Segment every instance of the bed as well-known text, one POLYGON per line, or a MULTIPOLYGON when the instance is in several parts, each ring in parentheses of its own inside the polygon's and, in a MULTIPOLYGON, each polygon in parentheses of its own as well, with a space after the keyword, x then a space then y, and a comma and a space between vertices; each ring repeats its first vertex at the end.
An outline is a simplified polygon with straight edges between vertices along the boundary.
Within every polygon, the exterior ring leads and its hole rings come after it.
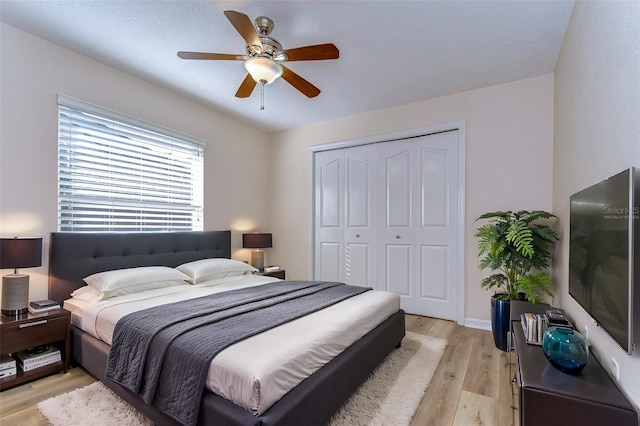
MULTIPOLYGON (((398 308, 385 319, 292 389, 263 411, 254 413, 208 389, 203 392, 197 419, 197 424, 244 425, 300 425, 325 424, 330 418, 375 368, 395 347, 399 346, 404 335, 404 312, 398 308)), ((134 267, 164 265, 172 268, 185 263, 202 259, 231 257, 231 231, 209 231, 201 232, 111 234, 99 233, 51 233, 49 298, 61 302, 68 300, 73 291, 85 285, 83 278, 99 272, 134 267)), ((104 379, 110 345, 78 326, 72 325, 72 359, 149 417, 156 425, 177 424, 175 420, 143 401, 141 397, 116 383, 104 379)), ((252 276, 249 280, 260 279, 252 276)))

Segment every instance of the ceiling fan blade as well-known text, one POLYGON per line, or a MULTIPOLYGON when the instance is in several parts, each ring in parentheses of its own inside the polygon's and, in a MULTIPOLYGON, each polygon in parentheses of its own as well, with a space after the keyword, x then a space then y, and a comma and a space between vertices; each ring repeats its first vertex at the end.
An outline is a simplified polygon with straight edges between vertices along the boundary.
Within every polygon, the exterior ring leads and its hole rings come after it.
POLYGON ((246 98, 250 96, 256 85, 255 81, 249 73, 247 75, 236 92, 235 97, 242 98, 246 98))
POLYGON ((263 52, 264 48, 256 31, 251 21, 248 16, 242 13, 234 11, 224 11, 225 15, 234 27, 243 38, 249 46, 259 46, 263 52))
POLYGON ((176 54, 183 59, 208 60, 244 60, 246 56, 242 55, 230 54, 215 53, 193 52, 189 52, 181 51, 176 54))
POLYGON ((310 98, 315 97, 319 95, 321 91, 316 87, 312 84, 300 76, 283 65, 282 64, 283 71, 282 78, 305 95, 310 98))
POLYGON ((327 44, 322 44, 290 49, 284 51, 288 58, 287 61, 297 61, 316 60, 339 59, 339 51, 335 45, 331 43, 327 44))

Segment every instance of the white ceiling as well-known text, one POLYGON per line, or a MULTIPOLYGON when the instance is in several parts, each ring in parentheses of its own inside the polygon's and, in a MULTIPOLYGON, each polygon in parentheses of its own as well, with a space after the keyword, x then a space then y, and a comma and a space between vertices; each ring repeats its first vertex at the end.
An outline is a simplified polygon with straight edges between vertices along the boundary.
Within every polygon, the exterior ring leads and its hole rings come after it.
POLYGON ((0 21, 102 62, 194 98, 267 131, 277 131, 380 109, 553 72, 573 6, 573 1, 185 1, 24 1, 0 0, 0 21), (234 10, 247 14, 252 20, 264 14, 276 22, 272 34, 286 49, 331 42, 341 50, 339 60, 288 63, 288 67, 321 89, 319 97, 308 99, 281 78, 265 88, 265 110, 261 111, 259 86, 248 99, 234 98, 235 93, 246 74, 241 61, 185 61, 176 56, 177 50, 244 54, 244 41, 222 13, 226 10, 234 10))

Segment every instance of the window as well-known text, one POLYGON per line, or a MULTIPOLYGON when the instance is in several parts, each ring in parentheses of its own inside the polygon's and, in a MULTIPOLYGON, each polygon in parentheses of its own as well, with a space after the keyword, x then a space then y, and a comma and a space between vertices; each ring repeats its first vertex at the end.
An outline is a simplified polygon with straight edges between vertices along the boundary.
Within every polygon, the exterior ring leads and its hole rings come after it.
POLYGON ((59 128, 58 151, 58 231, 87 232, 118 231, 122 232, 197 231, 203 229, 203 161, 204 141, 58 94, 59 128))

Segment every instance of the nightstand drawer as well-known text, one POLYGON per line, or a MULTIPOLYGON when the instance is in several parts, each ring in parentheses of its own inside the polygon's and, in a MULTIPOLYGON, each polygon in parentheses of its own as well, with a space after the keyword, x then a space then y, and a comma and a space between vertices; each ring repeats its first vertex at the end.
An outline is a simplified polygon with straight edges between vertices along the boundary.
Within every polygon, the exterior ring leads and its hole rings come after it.
POLYGON ((10 353, 25 349, 25 347, 32 347, 47 344, 56 341, 64 341, 67 337, 67 316, 53 318, 43 317, 43 318, 17 324, 11 324, 4 327, 2 331, 2 353, 10 353))

